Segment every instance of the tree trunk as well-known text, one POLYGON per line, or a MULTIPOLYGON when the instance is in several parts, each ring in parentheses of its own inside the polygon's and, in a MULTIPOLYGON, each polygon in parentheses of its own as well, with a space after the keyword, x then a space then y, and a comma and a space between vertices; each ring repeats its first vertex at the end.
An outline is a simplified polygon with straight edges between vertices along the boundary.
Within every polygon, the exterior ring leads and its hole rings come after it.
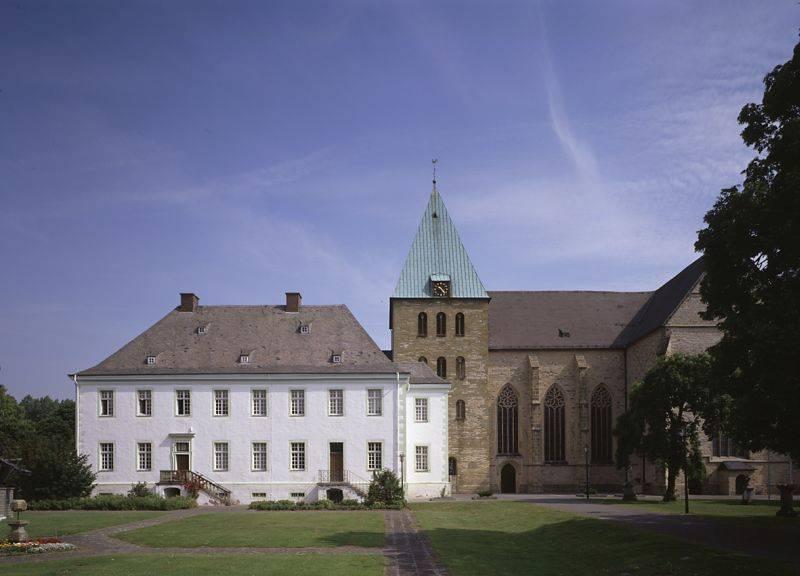
POLYGON ((676 500, 675 491, 676 475, 675 468, 669 466, 668 470, 667 485, 666 490, 663 497, 663 501, 667 502, 676 500))

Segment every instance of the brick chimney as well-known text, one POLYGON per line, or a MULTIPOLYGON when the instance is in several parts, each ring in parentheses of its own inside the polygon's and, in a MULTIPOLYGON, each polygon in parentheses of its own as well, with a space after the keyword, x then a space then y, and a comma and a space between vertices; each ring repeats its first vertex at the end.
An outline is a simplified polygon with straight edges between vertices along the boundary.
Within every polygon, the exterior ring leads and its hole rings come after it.
POLYGON ((184 312, 193 312, 197 309, 199 301, 199 297, 192 293, 180 293, 181 301, 178 310, 184 312))
POLYGON ((285 308, 286 312, 298 312, 301 304, 302 298, 301 294, 298 292, 286 292, 286 304, 285 308))

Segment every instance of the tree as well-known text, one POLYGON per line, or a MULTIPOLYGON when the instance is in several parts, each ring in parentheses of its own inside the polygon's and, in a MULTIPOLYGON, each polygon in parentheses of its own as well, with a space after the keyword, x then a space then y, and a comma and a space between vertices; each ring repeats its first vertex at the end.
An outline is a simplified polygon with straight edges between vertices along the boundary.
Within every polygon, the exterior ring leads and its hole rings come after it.
POLYGON ((710 350, 718 395, 727 400, 722 424, 726 432, 742 445, 754 451, 766 448, 800 459, 800 377, 796 364, 800 348, 800 182, 800 46, 799 42, 794 48, 792 59, 774 68, 764 79, 765 91, 761 103, 744 105, 737 120, 743 125, 742 138, 757 154, 744 171, 744 184, 723 190, 712 209, 705 216, 706 227, 699 232, 695 247, 704 253, 707 272, 701 284, 701 295, 707 306, 706 319, 717 319, 723 334, 722 340, 710 350))
POLYGON ((667 485, 664 496, 664 501, 675 500, 675 481, 680 470, 684 469, 687 481, 700 479, 704 472, 699 449, 699 432, 702 427, 702 415, 710 403, 708 380, 710 363, 709 357, 704 354, 693 356, 677 354, 672 356, 662 357, 643 379, 632 388, 629 400, 629 410, 621 415, 617 421, 616 431, 618 442, 616 459, 618 467, 623 468, 629 466, 631 454, 638 452, 650 460, 664 465, 667 470, 667 485))
POLYGON ((365 503, 370 506, 402 506, 404 503, 403 489, 397 476, 393 471, 384 469, 373 473, 373 477, 369 486, 367 495, 365 499, 365 503))

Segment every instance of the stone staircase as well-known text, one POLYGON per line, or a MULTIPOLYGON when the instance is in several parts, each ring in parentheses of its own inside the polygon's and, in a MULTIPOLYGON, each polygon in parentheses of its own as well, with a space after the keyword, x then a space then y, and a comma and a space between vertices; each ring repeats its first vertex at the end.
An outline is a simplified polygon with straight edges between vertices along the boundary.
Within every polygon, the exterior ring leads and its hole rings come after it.
POLYGON ((228 506, 231 505, 231 491, 221 485, 194 471, 188 470, 161 470, 159 485, 179 485, 185 488, 190 487, 207 495, 211 503, 215 504, 228 506))

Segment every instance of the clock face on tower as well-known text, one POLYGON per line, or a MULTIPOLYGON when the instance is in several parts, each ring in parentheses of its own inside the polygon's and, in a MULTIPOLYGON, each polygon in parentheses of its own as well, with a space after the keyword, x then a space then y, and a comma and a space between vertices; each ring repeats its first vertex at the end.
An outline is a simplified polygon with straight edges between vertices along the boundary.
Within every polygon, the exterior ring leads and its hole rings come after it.
POLYGON ((435 297, 450 297, 450 281, 434 281, 432 284, 432 292, 435 297))

